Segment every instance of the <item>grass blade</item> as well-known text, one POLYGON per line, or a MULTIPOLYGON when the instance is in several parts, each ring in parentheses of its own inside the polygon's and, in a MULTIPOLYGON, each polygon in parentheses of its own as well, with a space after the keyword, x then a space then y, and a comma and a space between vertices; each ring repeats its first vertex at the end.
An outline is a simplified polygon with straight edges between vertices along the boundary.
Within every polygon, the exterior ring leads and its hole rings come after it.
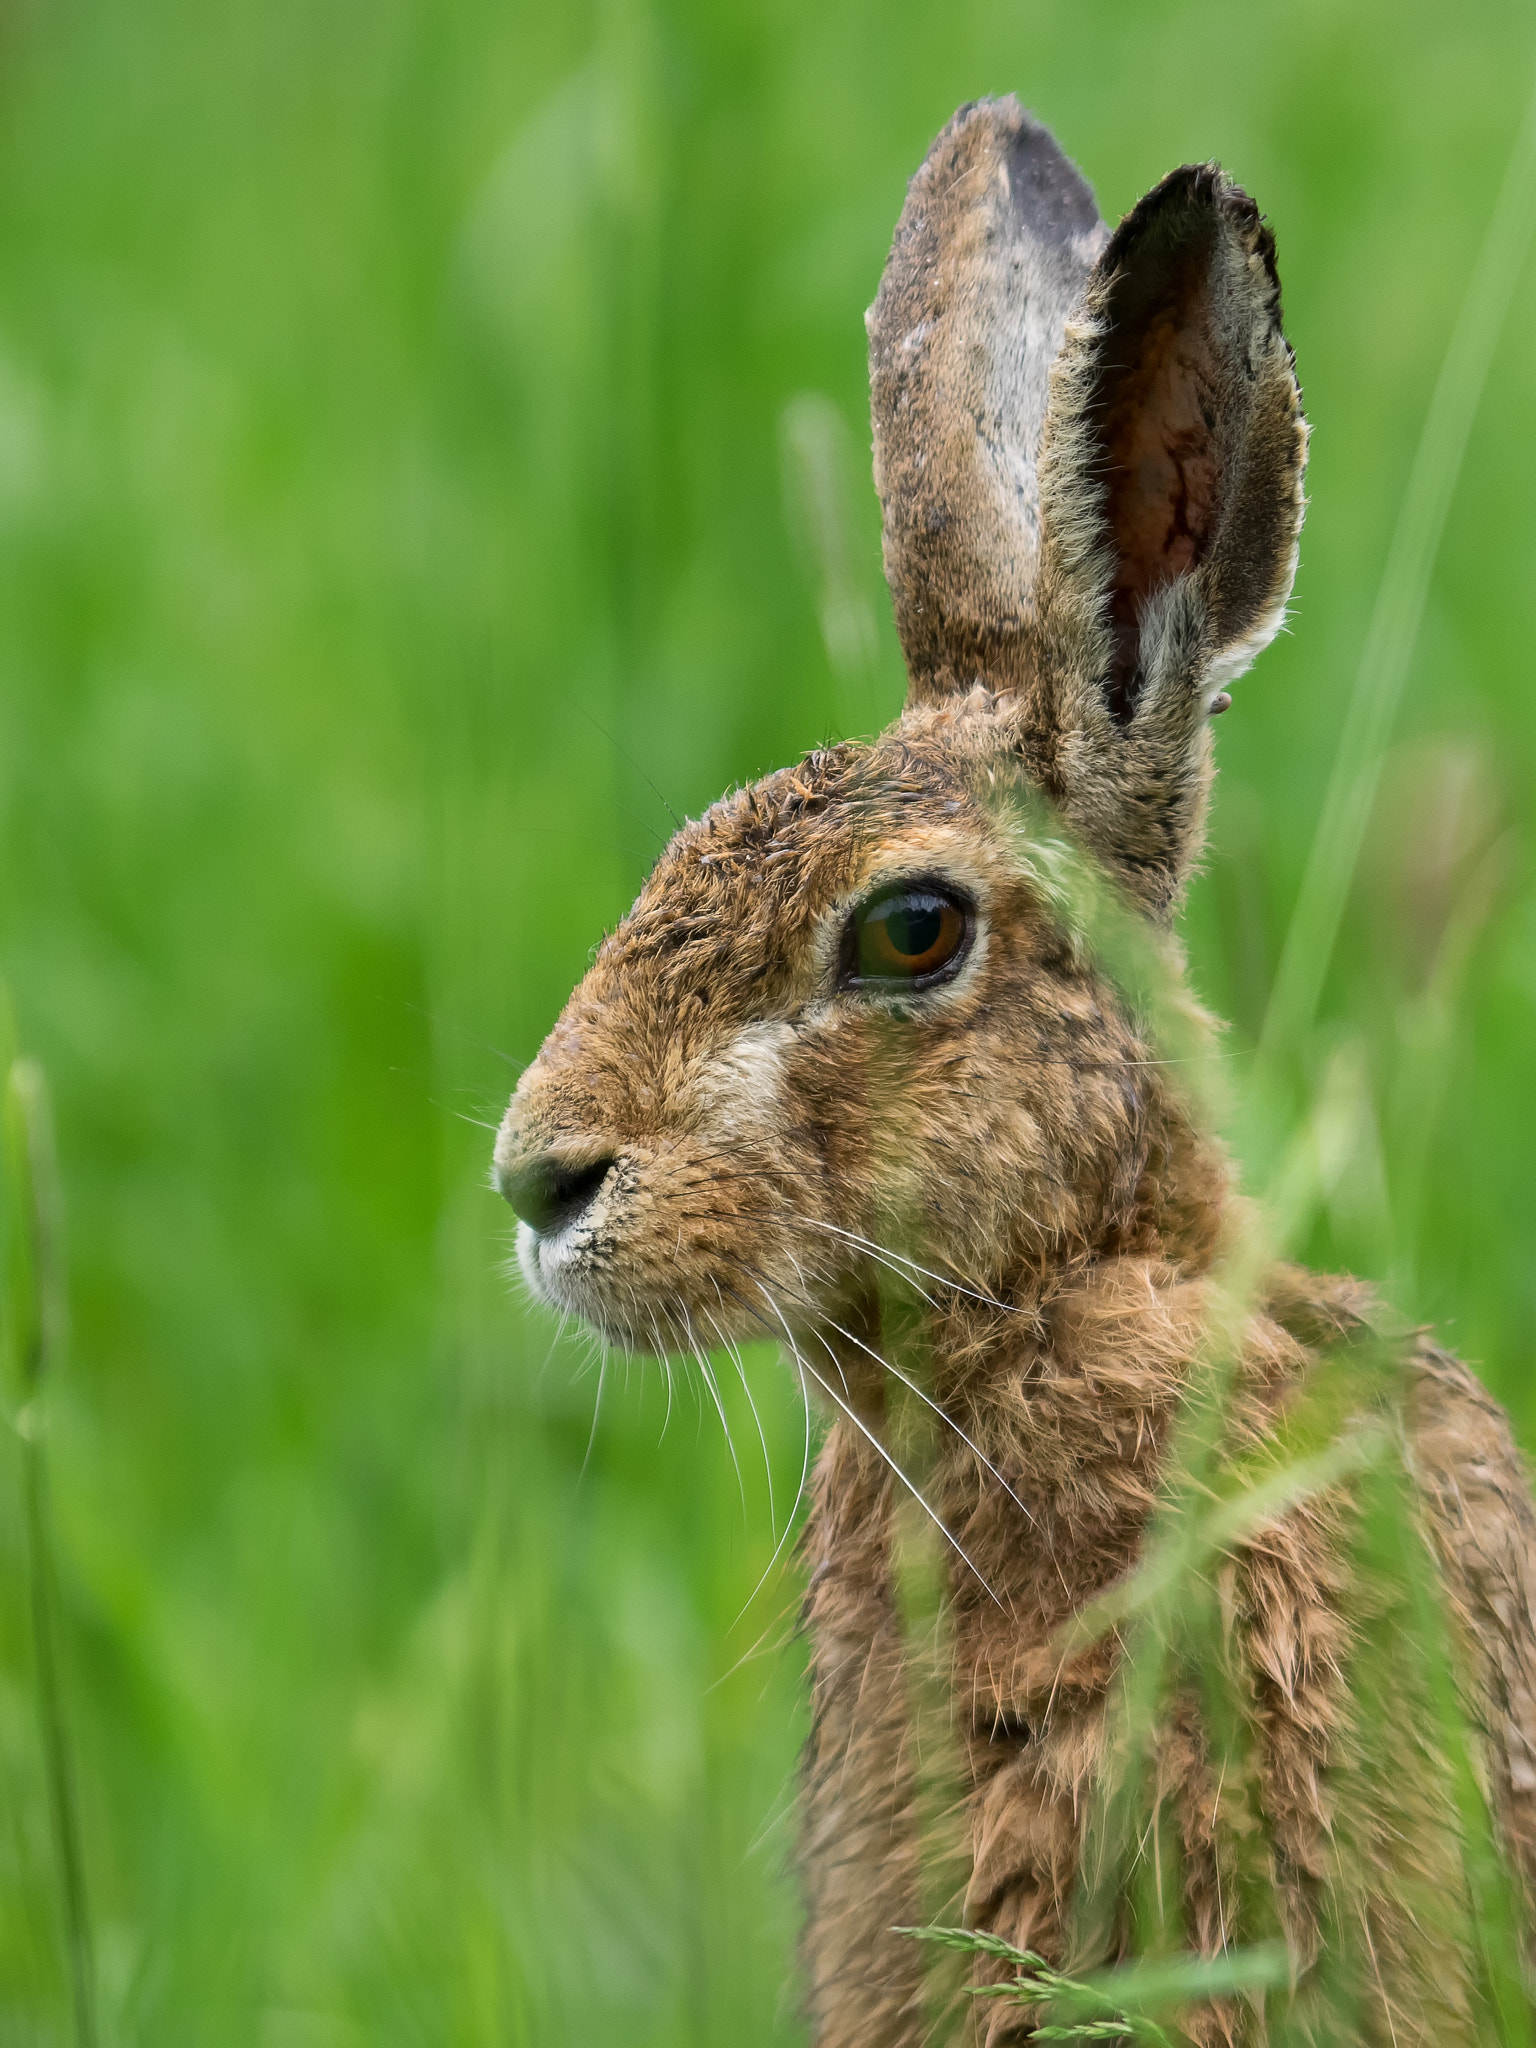
POLYGON ((94 2048, 97 2038, 94 1964, 74 1768, 65 1710, 43 1396, 62 1341, 64 1321, 59 1189, 47 1086, 40 1067, 28 1060, 12 1064, 5 1089, 4 1118, 9 1247, 9 1342, 11 1370, 22 1401, 15 1419, 21 1446, 37 1697, 50 1813, 58 1869, 76 2048, 94 2048))
POLYGON ((1536 227, 1536 99, 1534 92, 1515 143, 1434 389, 1381 580, 1333 770, 1262 1029, 1261 1058, 1269 1066, 1304 1039, 1315 1017, 1377 791, 1382 765, 1415 646, 1441 537, 1494 352, 1536 227))

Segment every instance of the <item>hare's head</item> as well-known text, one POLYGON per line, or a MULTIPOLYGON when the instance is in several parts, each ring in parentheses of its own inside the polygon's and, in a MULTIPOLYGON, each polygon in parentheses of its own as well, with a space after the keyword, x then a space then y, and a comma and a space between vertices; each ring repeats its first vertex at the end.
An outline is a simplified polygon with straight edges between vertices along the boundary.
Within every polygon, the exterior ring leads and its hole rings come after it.
POLYGON ((1155 930, 1164 927, 1199 849, 1210 768, 1209 717, 1279 625, 1294 573, 1306 432, 1280 314, 1272 241, 1251 202, 1211 165, 1174 171, 1110 235, 1079 173, 1012 99, 963 108, 939 138, 913 182, 868 327, 885 564, 911 680, 905 713, 874 743, 836 745, 727 798, 678 834, 517 1088, 495 1148, 498 1183, 521 1217, 520 1262, 536 1294, 635 1349, 687 1347, 853 1310, 878 1244, 986 1293, 1072 1253, 1111 1250, 1168 1228, 1168 1112, 1128 1011, 1072 942, 1049 882, 1056 844, 1081 847, 1155 930))

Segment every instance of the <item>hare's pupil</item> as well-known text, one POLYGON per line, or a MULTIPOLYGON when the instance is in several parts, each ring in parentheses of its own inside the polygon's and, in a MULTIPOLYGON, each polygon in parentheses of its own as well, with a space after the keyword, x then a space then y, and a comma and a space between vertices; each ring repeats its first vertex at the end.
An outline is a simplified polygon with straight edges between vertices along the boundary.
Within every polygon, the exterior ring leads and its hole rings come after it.
POLYGON ((910 900, 893 907, 888 919, 891 943, 896 953, 910 957, 918 957, 930 951, 939 941, 943 920, 942 906, 931 900, 910 900))

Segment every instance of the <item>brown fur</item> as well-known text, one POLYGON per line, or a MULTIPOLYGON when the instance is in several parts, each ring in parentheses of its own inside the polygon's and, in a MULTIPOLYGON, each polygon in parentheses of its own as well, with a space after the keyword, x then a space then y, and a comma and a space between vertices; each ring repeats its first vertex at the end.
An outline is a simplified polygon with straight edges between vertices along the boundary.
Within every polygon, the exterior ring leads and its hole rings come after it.
MULTIPOLYGON (((1267 229, 1213 166, 1175 171, 1109 237, 1078 174, 1011 100, 961 110, 915 179, 869 328, 886 565, 913 680, 907 711, 873 744, 834 746, 727 798, 678 834, 519 1085, 496 1146, 502 1186, 580 1191, 519 1243, 534 1290, 627 1348, 674 1352, 769 1334, 831 1419, 804 1538, 814 1717, 802 1794, 806 1997, 821 2048, 894 2048, 926 2038, 920 1952, 890 1930, 923 1914, 918 1768, 895 1556, 900 1490, 888 1464, 891 1255, 931 1274, 903 1342, 947 1424, 925 1495, 970 1562, 951 1571, 949 1692, 961 1732, 971 1920, 1060 1957, 1119 1654, 1114 1637, 1064 1651, 1063 1626, 1135 1565, 1235 1214, 1225 1166, 1114 985, 1070 933, 1049 883, 1061 829, 1102 861, 1176 970, 1167 917, 1199 846, 1209 771, 1208 714, 1279 623, 1294 567, 1305 438, 1267 229), (977 942, 952 982, 903 1003, 844 991, 837 969, 850 910, 883 883, 939 875, 975 904, 977 942)), ((1156 1753, 1156 1796, 1182 1847, 1187 1935, 1206 1953, 1243 1938, 1241 1861, 1262 1838, 1284 1933, 1303 1972, 1347 1892, 1377 1984, 1358 2035, 1401 2042, 1465 2036, 1470 1992, 1456 1934, 1447 1763, 1418 1743, 1410 1687, 1404 1690, 1402 1775, 1362 1792, 1353 1715, 1347 1489, 1336 1488, 1249 1532, 1224 1558, 1218 1585, 1230 1654, 1259 1739, 1242 1770, 1216 1769, 1198 1699, 1175 1705, 1156 1753)), ((1506 1420, 1459 1364, 1416 1339, 1401 1422, 1422 1519, 1439 1557, 1494 1812, 1527 1875, 1536 1867, 1536 1518, 1506 1420)), ((1232 1424, 1237 1445, 1266 1443, 1322 1353, 1376 1315, 1359 1285, 1277 1269, 1248 1318, 1232 1424)), ((1251 2008, 1227 2000, 1195 2016, 1201 2039, 1263 2035, 1251 2008)), ((991 2039, 1021 2022, 989 2005, 991 2039)))

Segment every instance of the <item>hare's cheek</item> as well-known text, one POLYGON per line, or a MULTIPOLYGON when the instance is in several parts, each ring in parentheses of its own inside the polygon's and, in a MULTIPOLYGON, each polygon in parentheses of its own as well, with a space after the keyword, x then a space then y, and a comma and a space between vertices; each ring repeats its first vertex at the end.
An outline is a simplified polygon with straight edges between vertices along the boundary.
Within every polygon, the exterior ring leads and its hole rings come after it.
POLYGON ((782 1126, 786 1093, 786 1059, 795 1041, 794 1027, 784 1022, 761 1022, 745 1025, 730 1040, 701 1059, 692 1081, 693 1106, 708 1134, 723 1141, 752 1140, 774 1135, 782 1126))

